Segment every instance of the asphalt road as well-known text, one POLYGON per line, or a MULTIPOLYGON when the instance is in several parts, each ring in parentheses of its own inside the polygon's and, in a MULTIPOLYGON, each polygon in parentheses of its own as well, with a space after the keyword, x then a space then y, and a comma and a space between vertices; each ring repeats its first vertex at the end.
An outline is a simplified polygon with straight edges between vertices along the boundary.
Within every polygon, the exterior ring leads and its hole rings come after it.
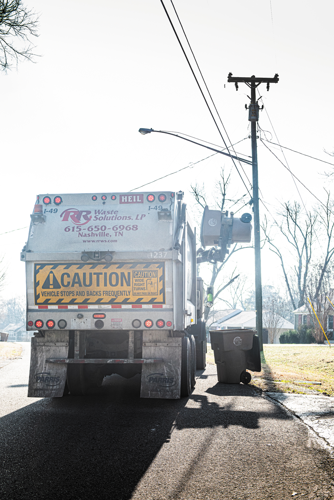
POLYGON ((287 412, 282 406, 254 391, 250 386, 217 384, 214 365, 203 372, 199 372, 195 391, 190 398, 174 401, 139 399, 139 377, 127 381, 117 376, 109 377, 99 391, 86 397, 69 397, 58 399, 27 399, 28 352, 24 352, 23 359, 12 362, 0 370, 0 499, 58 499, 159 500, 172 499, 201 500, 256 500, 301 498, 314 499, 334 498, 334 461, 312 436, 307 426, 287 412))

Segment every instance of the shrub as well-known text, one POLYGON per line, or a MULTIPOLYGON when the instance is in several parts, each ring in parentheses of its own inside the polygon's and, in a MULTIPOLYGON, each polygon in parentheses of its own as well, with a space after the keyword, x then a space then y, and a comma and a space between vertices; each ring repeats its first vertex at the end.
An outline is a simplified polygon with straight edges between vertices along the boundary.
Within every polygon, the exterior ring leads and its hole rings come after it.
POLYGON ((299 331, 294 330, 290 330, 286 332, 281 335, 279 340, 281 344, 307 344, 316 342, 314 338, 312 329, 308 328, 307 329, 307 325, 303 325, 297 330, 299 331))

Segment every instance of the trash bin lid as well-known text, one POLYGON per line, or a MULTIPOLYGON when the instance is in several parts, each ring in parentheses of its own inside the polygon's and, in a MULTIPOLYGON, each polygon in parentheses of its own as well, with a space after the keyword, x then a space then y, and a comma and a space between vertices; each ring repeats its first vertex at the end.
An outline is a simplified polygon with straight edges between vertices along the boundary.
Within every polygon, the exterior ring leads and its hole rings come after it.
POLYGON ((223 351, 241 350, 245 351, 247 350, 251 350, 253 346, 253 337, 257 331, 248 329, 237 329, 233 330, 217 330, 211 333, 214 333, 215 341, 217 342, 219 336, 219 344, 222 343, 223 351))

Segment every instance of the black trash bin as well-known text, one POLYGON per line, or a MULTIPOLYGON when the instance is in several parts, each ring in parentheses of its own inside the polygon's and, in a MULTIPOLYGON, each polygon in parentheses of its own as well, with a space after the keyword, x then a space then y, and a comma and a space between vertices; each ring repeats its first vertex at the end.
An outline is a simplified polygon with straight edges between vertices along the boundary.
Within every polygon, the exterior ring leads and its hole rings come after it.
POLYGON ((252 371, 261 372, 260 346, 258 337, 255 330, 247 329, 235 329, 233 330, 220 330, 210 331, 211 345, 214 352, 215 362, 217 366, 217 371, 218 381, 222 383, 238 383, 242 382, 248 384, 251 379, 251 374, 245 370, 248 369, 252 371))

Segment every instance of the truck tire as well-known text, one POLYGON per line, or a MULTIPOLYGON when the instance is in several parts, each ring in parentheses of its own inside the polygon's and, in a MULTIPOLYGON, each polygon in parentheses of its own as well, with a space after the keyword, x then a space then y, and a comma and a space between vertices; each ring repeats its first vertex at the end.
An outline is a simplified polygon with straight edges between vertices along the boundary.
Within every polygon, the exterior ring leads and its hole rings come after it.
POLYGON ((182 340, 182 346, 181 369, 181 397, 189 397, 192 391, 191 385, 191 346, 189 338, 185 336, 182 340))
POLYGON ((67 383, 68 389, 70 394, 74 396, 83 395, 86 393, 86 387, 84 373, 84 366, 79 364, 69 364, 67 368, 67 383))
POLYGON ((195 386, 196 382, 196 346, 195 339, 193 335, 190 336, 191 352, 191 384, 192 390, 195 386))
POLYGON ((206 369, 206 362, 207 342, 205 341, 198 341, 196 344, 196 365, 197 369, 202 370, 206 369))

